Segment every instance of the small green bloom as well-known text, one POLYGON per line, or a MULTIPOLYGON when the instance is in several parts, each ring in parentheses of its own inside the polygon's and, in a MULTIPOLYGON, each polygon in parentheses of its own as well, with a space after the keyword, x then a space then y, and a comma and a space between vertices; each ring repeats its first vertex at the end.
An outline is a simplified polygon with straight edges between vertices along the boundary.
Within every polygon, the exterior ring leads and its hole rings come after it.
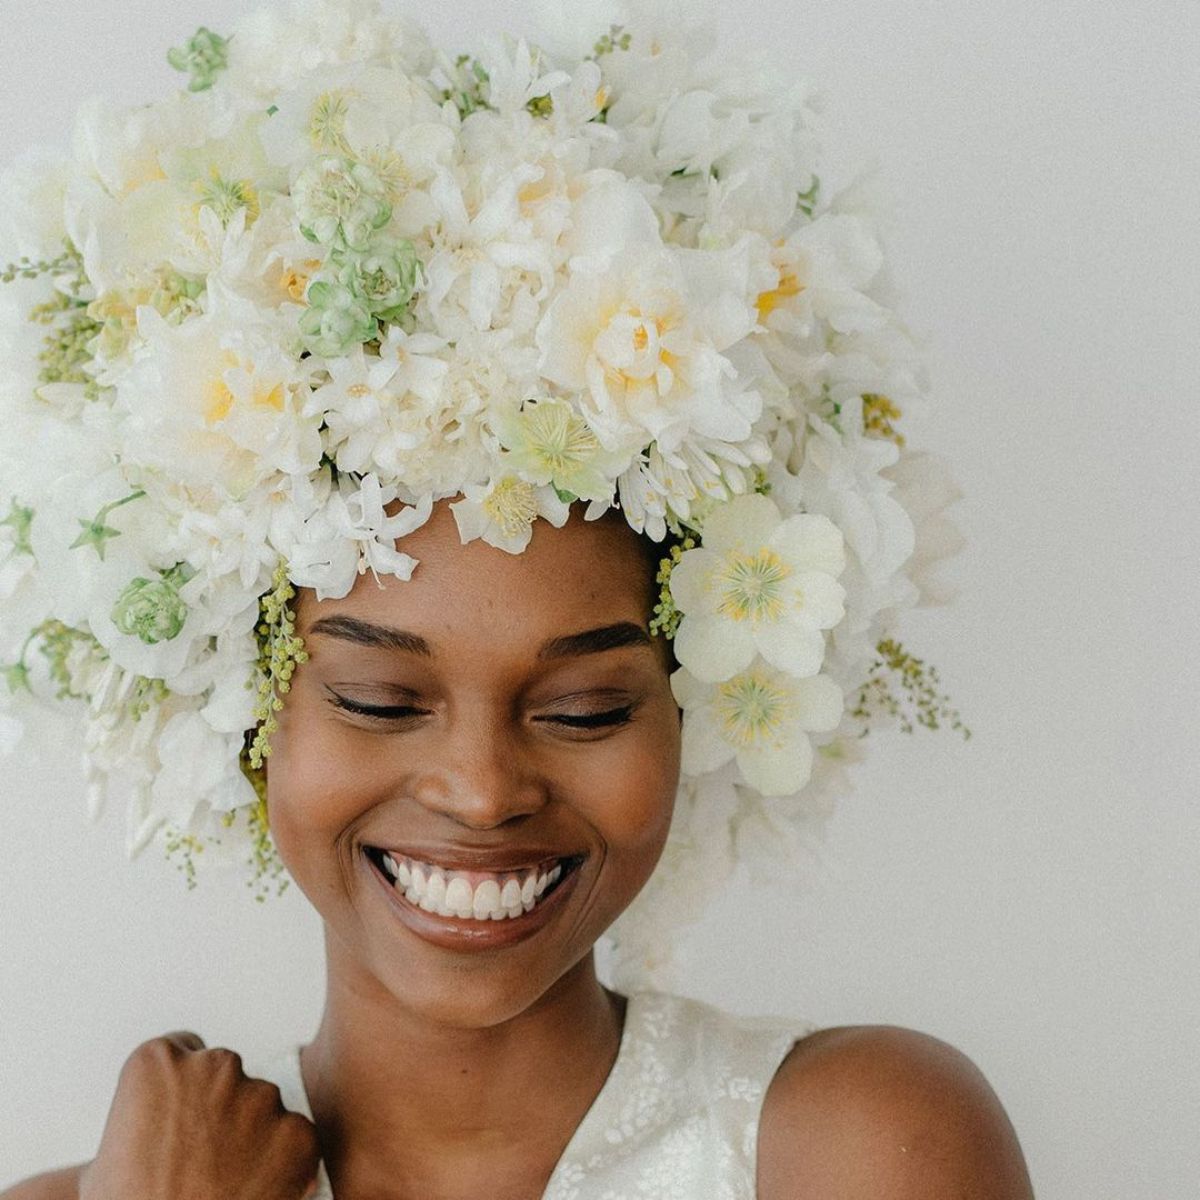
POLYGON ((333 155, 322 155, 300 173, 292 189, 292 197, 301 234, 310 241, 339 250, 366 251, 375 232, 388 223, 392 213, 389 191, 384 181, 365 163, 333 155))
POLYGON ((228 66, 228 44, 233 39, 222 37, 201 26, 183 47, 171 48, 167 54, 168 63, 175 69, 192 75, 187 89, 195 93, 212 87, 218 74, 228 66))
POLYGON ((158 580, 150 580, 139 576, 132 580, 119 595, 111 613, 111 619, 120 632, 137 637, 148 645, 173 639, 180 633, 186 620, 188 607, 178 590, 191 574, 177 567, 161 573, 158 580))
POLYGON ((319 280, 309 286, 307 296, 309 307, 300 316, 299 327, 305 346, 312 354, 329 358, 344 356, 356 346, 372 340, 378 331, 378 323, 365 300, 340 283, 319 280))
POLYGON ((612 24, 609 32, 601 36, 594 45, 593 59, 597 59, 618 50, 625 51, 629 50, 632 40, 632 34, 618 24, 612 24))
POLYGON ((335 266, 337 281, 364 304, 374 316, 386 322, 396 322, 405 315, 421 283, 421 263, 413 243, 406 239, 396 243, 378 244, 363 254, 338 256, 335 266))
POLYGON ((12 553, 18 555, 23 554, 33 556, 33 551, 30 539, 34 509, 19 504, 14 498, 8 515, 0 520, 0 526, 12 528, 14 532, 12 553))

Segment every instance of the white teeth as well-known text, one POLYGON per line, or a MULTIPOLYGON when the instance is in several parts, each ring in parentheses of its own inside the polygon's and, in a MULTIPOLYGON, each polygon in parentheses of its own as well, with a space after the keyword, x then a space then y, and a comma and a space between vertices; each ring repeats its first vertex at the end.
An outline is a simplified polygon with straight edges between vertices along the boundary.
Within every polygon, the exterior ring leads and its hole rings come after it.
POLYGON ((457 877, 449 883, 446 890, 445 903, 455 914, 464 916, 471 915, 473 907, 473 899, 471 887, 467 880, 461 877, 457 877))
POLYGON ((383 851, 381 859, 384 872, 408 901, 426 911, 440 915, 481 920, 500 920, 518 917, 532 910, 549 887, 563 875, 561 862, 548 870, 501 874, 481 882, 473 889, 468 879, 459 873, 450 878, 442 868, 399 858, 383 851))
POLYGON ((502 894, 499 884, 494 880, 487 880, 480 883, 476 888, 473 899, 473 916, 478 919, 489 919, 497 908, 501 906, 502 894))

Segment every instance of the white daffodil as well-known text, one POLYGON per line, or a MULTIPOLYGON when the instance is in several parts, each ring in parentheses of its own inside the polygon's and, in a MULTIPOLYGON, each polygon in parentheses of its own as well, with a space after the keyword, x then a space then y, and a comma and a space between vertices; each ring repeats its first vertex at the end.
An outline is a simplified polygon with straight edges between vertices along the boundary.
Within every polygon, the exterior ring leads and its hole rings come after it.
POLYGON ((493 424, 506 453, 507 464, 529 482, 539 486, 551 483, 556 489, 586 500, 610 500, 614 491, 614 479, 625 465, 623 457, 606 451, 576 409, 565 400, 545 398, 526 402, 520 410, 500 409, 493 415, 493 424))
POLYGON ((813 752, 808 733, 833 731, 840 721, 844 707, 843 692, 831 678, 822 674, 799 680, 760 661, 731 678, 714 684, 699 680, 683 667, 671 676, 672 691, 684 714, 682 741, 682 769, 690 775, 704 775, 735 759, 745 782, 765 795, 791 795, 805 786, 812 772, 813 752))
POLYGON ((550 485, 538 487, 511 474, 487 486, 469 485, 463 488, 464 499, 450 505, 458 526, 461 540, 465 544, 477 538, 513 554, 520 554, 531 540, 533 521, 540 515, 556 527, 563 527, 569 515, 569 504, 561 500, 550 485))
POLYGON ((845 590, 836 578, 846 566, 841 531, 826 517, 803 513, 785 518, 769 497, 752 492, 713 509, 704 522, 702 547, 686 551, 669 576, 674 606, 684 615, 674 639, 678 661, 700 680, 719 682, 748 667, 757 653, 775 667, 799 678, 817 674, 826 652, 823 631, 836 625, 844 615, 845 590))

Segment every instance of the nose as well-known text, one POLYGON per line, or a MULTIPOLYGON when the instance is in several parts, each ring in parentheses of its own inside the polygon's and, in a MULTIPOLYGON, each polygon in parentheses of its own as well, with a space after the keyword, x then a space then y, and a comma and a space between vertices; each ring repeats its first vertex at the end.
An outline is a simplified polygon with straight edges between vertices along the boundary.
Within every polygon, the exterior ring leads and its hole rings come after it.
POLYGON ((491 829, 517 817, 534 813, 545 805, 548 795, 545 781, 540 778, 521 748, 519 737, 501 721, 489 719, 469 723, 460 721, 440 734, 435 758, 426 758, 412 786, 412 795, 425 806, 470 829, 491 829))

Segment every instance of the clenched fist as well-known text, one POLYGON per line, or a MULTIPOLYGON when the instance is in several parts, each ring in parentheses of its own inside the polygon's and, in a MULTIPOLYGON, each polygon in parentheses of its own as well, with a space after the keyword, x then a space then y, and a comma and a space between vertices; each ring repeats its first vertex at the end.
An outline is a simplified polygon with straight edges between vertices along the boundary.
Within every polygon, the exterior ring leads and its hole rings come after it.
POLYGON ((315 1191, 319 1150, 315 1126, 302 1115, 285 1110, 275 1084, 245 1076, 239 1054, 224 1048, 207 1049, 197 1034, 178 1032, 149 1040, 136 1048, 123 1066, 97 1155, 80 1176, 79 1200, 281 1200, 303 1200, 315 1191))

